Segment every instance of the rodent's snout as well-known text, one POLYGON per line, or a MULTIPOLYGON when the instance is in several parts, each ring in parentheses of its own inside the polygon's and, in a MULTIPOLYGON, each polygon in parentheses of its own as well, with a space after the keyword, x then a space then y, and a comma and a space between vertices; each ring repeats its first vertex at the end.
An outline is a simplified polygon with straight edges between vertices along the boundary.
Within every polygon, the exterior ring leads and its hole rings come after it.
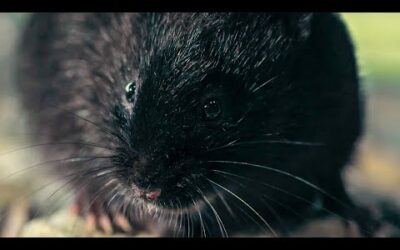
POLYGON ((134 193, 137 197, 139 197, 148 201, 152 201, 153 202, 157 200, 161 193, 161 189, 143 189, 133 184, 132 185, 132 189, 134 193))
POLYGON ((151 180, 155 178, 153 175, 157 172, 155 168, 151 168, 151 162, 146 157, 140 157, 134 161, 132 165, 132 172, 133 176, 132 177, 133 182, 131 185, 132 190, 136 197, 139 197, 148 201, 153 201, 153 202, 157 200, 161 194, 161 189, 154 186, 160 186, 155 183, 151 180))
POLYGON ((139 200, 151 203, 160 207, 173 209, 178 207, 178 200, 181 206, 190 205, 191 199, 191 195, 196 195, 192 185, 195 182, 202 180, 200 173, 202 169, 197 167, 197 160, 176 152, 172 147, 168 147, 168 150, 161 148, 150 150, 145 147, 136 145, 142 151, 128 152, 119 156, 123 159, 118 164, 126 170, 126 176, 122 177, 127 184, 130 193, 139 200))
POLYGON ((161 192, 160 190, 154 190, 156 191, 151 191, 146 193, 145 196, 148 199, 146 200, 153 201, 158 200, 156 199, 160 196, 161 192))

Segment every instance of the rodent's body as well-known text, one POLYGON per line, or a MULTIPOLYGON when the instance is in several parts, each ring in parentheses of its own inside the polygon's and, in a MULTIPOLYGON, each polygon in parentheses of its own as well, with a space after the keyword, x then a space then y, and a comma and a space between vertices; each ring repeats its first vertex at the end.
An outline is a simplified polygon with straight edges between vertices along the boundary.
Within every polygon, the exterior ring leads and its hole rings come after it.
POLYGON ((224 232, 223 223, 228 235, 251 233, 276 232, 281 233, 313 215, 313 202, 320 198, 327 209, 339 213, 345 210, 341 204, 305 182, 309 182, 350 205, 343 186, 341 176, 342 169, 349 160, 361 131, 361 108, 357 71, 352 44, 344 26, 335 14, 198 13, 194 14, 89 14, 35 14, 29 23, 22 38, 19 61, 19 83, 25 104, 32 113, 32 128, 49 142, 82 142, 100 145, 108 149, 88 145, 66 144, 56 146, 45 154, 63 157, 104 157, 57 167, 62 174, 82 175, 76 181, 77 191, 82 185, 91 199, 95 198, 113 212, 122 208, 131 222, 136 224, 137 216, 129 211, 147 210, 147 204, 155 204, 159 209, 153 223, 165 224, 162 219, 171 220, 171 227, 167 226, 166 234, 221 236, 224 232), (126 86, 132 81, 135 86, 127 99, 126 86), (191 210, 189 217, 173 215, 191 210))

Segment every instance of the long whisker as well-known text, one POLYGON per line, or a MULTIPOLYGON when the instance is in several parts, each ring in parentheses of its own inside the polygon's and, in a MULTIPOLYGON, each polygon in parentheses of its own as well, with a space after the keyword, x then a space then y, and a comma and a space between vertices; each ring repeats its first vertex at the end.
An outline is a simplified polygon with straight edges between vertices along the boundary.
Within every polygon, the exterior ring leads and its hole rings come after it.
POLYGON ((179 217, 178 215, 179 221, 179 225, 178 230, 174 235, 174 237, 183 237, 186 230, 185 218, 184 216, 188 213, 183 210, 183 208, 182 204, 180 200, 179 198, 177 201, 178 205, 179 217), (182 233, 182 226, 184 226, 183 231, 182 233))
POLYGON ((193 221, 192 214, 188 213, 189 214, 190 228, 190 233, 189 237, 192 238, 194 234, 194 225, 193 221))
MULTIPOLYGON (((20 200, 25 200, 31 197, 35 194, 50 186, 55 184, 62 180, 72 177, 72 179, 68 181, 67 180, 67 184, 72 182, 75 178, 77 173, 72 173, 74 174, 70 174, 62 176, 43 185, 31 192, 18 198, 20 200)), ((33 215, 35 216, 37 215, 39 211, 38 211, 33 215)), ((5 214, 0 217, 0 218, 6 215, 7 214, 5 214)), ((87 172, 87 170, 85 171, 79 171, 82 172, 87 172)))
POLYGON ((208 178, 206 178, 209 182, 219 187, 227 192, 243 203, 245 205, 255 214, 256 214, 259 219, 266 225, 274 236, 277 237, 277 233, 275 232, 271 226, 256 210, 241 198, 231 191, 225 187, 215 182, 208 178))
POLYGON ((316 190, 330 198, 334 200, 343 206, 347 208, 350 206, 346 204, 342 201, 326 191, 312 183, 298 176, 292 174, 288 172, 274 168, 272 168, 267 166, 249 163, 245 162, 231 161, 206 161, 209 163, 231 164, 235 165, 250 166, 262 169, 269 170, 269 171, 274 172, 287 176, 296 180, 316 190))
MULTIPOLYGON (((44 201, 45 202, 46 202, 51 199, 54 195, 60 191, 65 188, 72 183, 77 181, 87 176, 94 176, 95 179, 98 175, 94 174, 101 171, 102 170, 108 170, 110 169, 109 165, 104 167, 92 169, 89 169, 70 174, 67 175, 62 178, 58 178, 56 182, 52 182, 55 183, 65 178, 73 177, 69 180, 68 180, 64 183, 47 197, 44 201)), ((35 216, 37 215, 39 211, 38 210, 35 214, 35 216)), ((71 194, 75 196, 75 192, 71 194)))
POLYGON ((201 238, 204 234, 205 239, 207 237, 204 225, 203 219, 201 213, 201 212, 197 207, 197 205, 195 201, 194 200, 193 198, 192 201, 192 202, 199 217, 200 221, 201 233, 201 238))
MULTIPOLYGON (((49 164, 61 162, 64 163, 68 163, 72 162, 72 163, 76 162, 89 161, 100 159, 107 159, 112 158, 109 156, 89 156, 85 157, 72 157, 61 159, 51 160, 32 165, 14 172, 4 177, 0 178, 0 181, 4 181, 16 175, 27 171, 30 170, 41 167, 46 167, 48 163, 49 164)), ((54 165, 52 166, 59 167, 59 165, 58 165, 54 165)))
MULTIPOLYGON (((111 179, 111 181, 106 182, 108 185, 103 185, 98 191, 93 194, 93 197, 89 202, 87 206, 84 210, 83 215, 87 215, 90 211, 90 210, 94 204, 102 195, 106 194, 111 191, 108 189, 110 184, 116 181, 116 179, 111 179)), ((76 227, 76 224, 73 226, 76 227)), ((101 206, 103 205, 105 204, 101 204, 101 206)), ((104 178, 103 176, 100 177, 104 178)))
POLYGON ((116 135, 111 131, 86 118, 83 117, 69 110, 55 106, 56 105, 50 105, 49 109, 50 108, 52 108, 60 110, 66 113, 71 115, 76 118, 80 119, 87 122, 88 123, 94 126, 103 132, 113 137, 113 138, 117 138, 119 139, 117 135, 116 135))
POLYGON ((191 214, 189 213, 187 213, 187 227, 188 225, 187 231, 188 229, 187 233, 187 237, 190 238, 191 238, 192 233, 192 229, 191 222, 192 221, 191 218, 191 214))
POLYGON ((220 229, 222 237, 229 237, 227 233, 226 229, 220 217, 217 212, 208 199, 201 190, 201 189, 197 187, 197 191, 200 193, 203 198, 203 199, 209 206, 213 212, 214 214, 220 229))
POLYGON ((223 149, 236 147, 245 145, 268 144, 274 144, 293 145, 301 146, 320 147, 325 145, 325 144, 317 142, 294 141, 292 140, 260 140, 250 141, 236 142, 240 140, 241 139, 236 139, 223 146, 213 148, 206 151, 203 153, 208 153, 223 149))
MULTIPOLYGON (((232 176, 243 179, 249 181, 253 183, 256 183, 260 185, 268 187, 286 194, 290 196, 305 202, 310 205, 314 207, 315 205, 314 203, 306 199, 305 198, 290 192, 289 192, 274 185, 268 184, 264 182, 260 182, 254 179, 241 176, 230 172, 218 170, 212 170, 212 171, 217 173, 218 174, 223 174, 232 176)), ((325 208, 320 208, 326 212, 330 213, 330 214, 338 217, 342 219, 347 219, 330 210, 325 208)), ((222 175, 220 176, 225 176, 223 177, 227 178, 226 176, 222 175)))
MULTIPOLYGON (((219 173, 223 174, 237 177, 238 178, 244 179, 253 183, 257 183, 257 184, 272 188, 273 189, 284 193, 290 196, 305 202, 313 207, 316 207, 316 204, 300 196, 282 189, 278 187, 264 182, 260 182, 256 180, 237 175, 226 171, 216 170, 211 170, 219 174, 219 173)), ((348 218, 346 218, 324 207, 319 208, 318 206, 318 209, 322 209, 321 210, 337 217, 345 221, 348 221, 348 218)), ((299 216, 301 217, 303 216, 299 214, 293 210, 277 201, 275 201, 294 213, 299 216)), ((368 229, 362 228, 359 229, 367 233, 371 233, 368 229)), ((224 178, 228 178, 226 176, 222 175, 224 178)), ((267 198, 266 195, 265 198, 267 198)))
POLYGON ((253 93, 253 94, 260 90, 260 89, 264 87, 269 83, 275 80, 278 76, 275 76, 273 77, 261 84, 257 87, 253 89, 250 89, 251 93, 253 93))
POLYGON ((269 231, 264 227, 266 226, 261 225, 259 221, 258 221, 251 215, 242 208, 239 206, 235 204, 235 207, 239 209, 243 214, 253 222, 268 234, 271 231, 269 231))
POLYGON ((289 140, 260 140, 256 141, 251 141, 234 144, 234 145, 238 146, 239 145, 258 144, 283 144, 292 145, 311 146, 322 146, 326 145, 324 143, 314 142, 297 141, 289 140))
POLYGON ((0 153, 0 157, 2 157, 2 156, 16 152, 22 151, 28 149, 34 148, 42 146, 46 146, 63 145, 76 145, 93 147, 97 148, 106 149, 111 151, 114 152, 114 149, 107 147, 91 143, 81 142, 48 142, 46 143, 34 144, 18 148, 10 150, 0 153))
POLYGON ((105 211, 110 211, 110 207, 113 201, 118 195, 119 194, 118 189, 121 189, 120 184, 117 184, 110 192, 110 194, 111 198, 109 199, 108 200, 105 207, 105 211))
MULTIPOLYGON (((100 188, 99 189, 98 191, 93 194, 94 197, 90 200, 89 201, 88 205, 84 210, 83 215, 87 215, 95 202, 98 201, 96 200, 102 196, 100 195, 102 195, 109 191, 108 189, 107 191, 108 186, 106 185, 105 185, 100 188)), ((75 222, 72 228, 76 228, 77 224, 75 224, 79 221, 75 221, 75 222)))
MULTIPOLYGON (((270 212, 274 215, 281 224, 283 223, 282 219, 276 211, 276 210, 271 207, 270 204, 269 204, 263 200, 262 200, 265 205, 270 212)), ((233 179, 229 178, 225 176, 223 176, 223 177, 228 179, 235 183, 236 183, 240 186, 248 190, 254 192, 252 191, 256 191, 255 190, 251 188, 246 185, 243 184, 243 183, 233 179)), ((218 175, 220 173, 216 171, 215 171, 218 175)), ((219 172, 223 172, 225 171, 221 171, 219 172)), ((285 226, 284 226, 285 228, 287 227, 285 226)))
POLYGON ((292 208, 288 206, 281 202, 277 201, 277 200, 270 197, 264 194, 263 193, 262 198, 263 200, 264 198, 270 201, 271 202, 272 202, 291 212, 300 218, 303 218, 304 216, 297 212, 292 208))
POLYGON ((232 217, 232 218, 236 219, 237 216, 234 213, 232 209, 221 193, 214 187, 216 186, 212 186, 215 192, 226 208, 229 213, 232 217))

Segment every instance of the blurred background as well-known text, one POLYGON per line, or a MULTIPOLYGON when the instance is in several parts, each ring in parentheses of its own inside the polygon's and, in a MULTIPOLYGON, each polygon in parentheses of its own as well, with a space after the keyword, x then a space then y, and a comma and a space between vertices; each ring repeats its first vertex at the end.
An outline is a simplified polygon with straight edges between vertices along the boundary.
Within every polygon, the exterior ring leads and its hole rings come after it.
MULTIPOLYGON (((354 41, 362 80, 362 88, 366 101, 366 115, 365 134, 353 159, 352 166, 345 174, 348 188, 358 202, 368 205, 389 202, 400 209, 400 14, 384 13, 342 13, 342 17, 347 24, 354 41)), ((19 169, 25 168, 40 161, 35 148, 10 153, 10 150, 31 144, 26 138, 26 132, 23 112, 21 111, 13 84, 13 55, 18 37, 22 26, 28 15, 21 13, 0 13, 0 211, 11 210, 14 216, 0 216, 0 228, 7 226, 10 235, 30 217, 26 213, 28 200, 20 197, 32 197, 41 207, 50 202, 39 202, 47 199, 53 191, 48 185, 39 192, 32 192, 44 184, 45 177, 39 170, 31 171, 24 171, 14 174, 19 169)), ((65 203, 67 199, 60 199, 45 211, 53 210, 65 203)))

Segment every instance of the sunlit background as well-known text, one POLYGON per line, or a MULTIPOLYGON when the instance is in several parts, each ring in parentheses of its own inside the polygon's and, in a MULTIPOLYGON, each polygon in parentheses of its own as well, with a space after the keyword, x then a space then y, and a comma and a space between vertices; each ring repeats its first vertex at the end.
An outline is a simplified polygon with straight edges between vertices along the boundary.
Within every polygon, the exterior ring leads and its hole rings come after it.
MULTIPOLYGON (((364 137, 360 143, 359 149, 346 175, 349 190, 360 203, 371 204, 376 204, 383 201, 389 201, 400 208, 400 14, 382 13, 347 13, 342 15, 354 40, 362 81, 362 89, 364 93, 367 105, 366 120, 366 129, 364 137)), ((42 174, 38 174, 39 170, 9 175, 38 161, 37 150, 34 149, 8 153, 12 149, 31 144, 25 139, 27 133, 25 120, 16 97, 13 82, 13 55, 18 36, 27 14, 7 13, 0 13, 0 212, 6 207, 14 206, 13 213, 17 214, 11 222, 6 220, 5 216, 0 216, 0 226, 6 223, 14 225, 22 224, 28 217, 24 213, 24 209, 29 206, 26 199, 20 197, 33 197, 38 194, 38 201, 48 198, 50 191, 37 192, 32 196, 33 186, 43 184, 44 178, 42 174)), ((58 206, 54 206, 45 211, 54 210, 58 206)))

